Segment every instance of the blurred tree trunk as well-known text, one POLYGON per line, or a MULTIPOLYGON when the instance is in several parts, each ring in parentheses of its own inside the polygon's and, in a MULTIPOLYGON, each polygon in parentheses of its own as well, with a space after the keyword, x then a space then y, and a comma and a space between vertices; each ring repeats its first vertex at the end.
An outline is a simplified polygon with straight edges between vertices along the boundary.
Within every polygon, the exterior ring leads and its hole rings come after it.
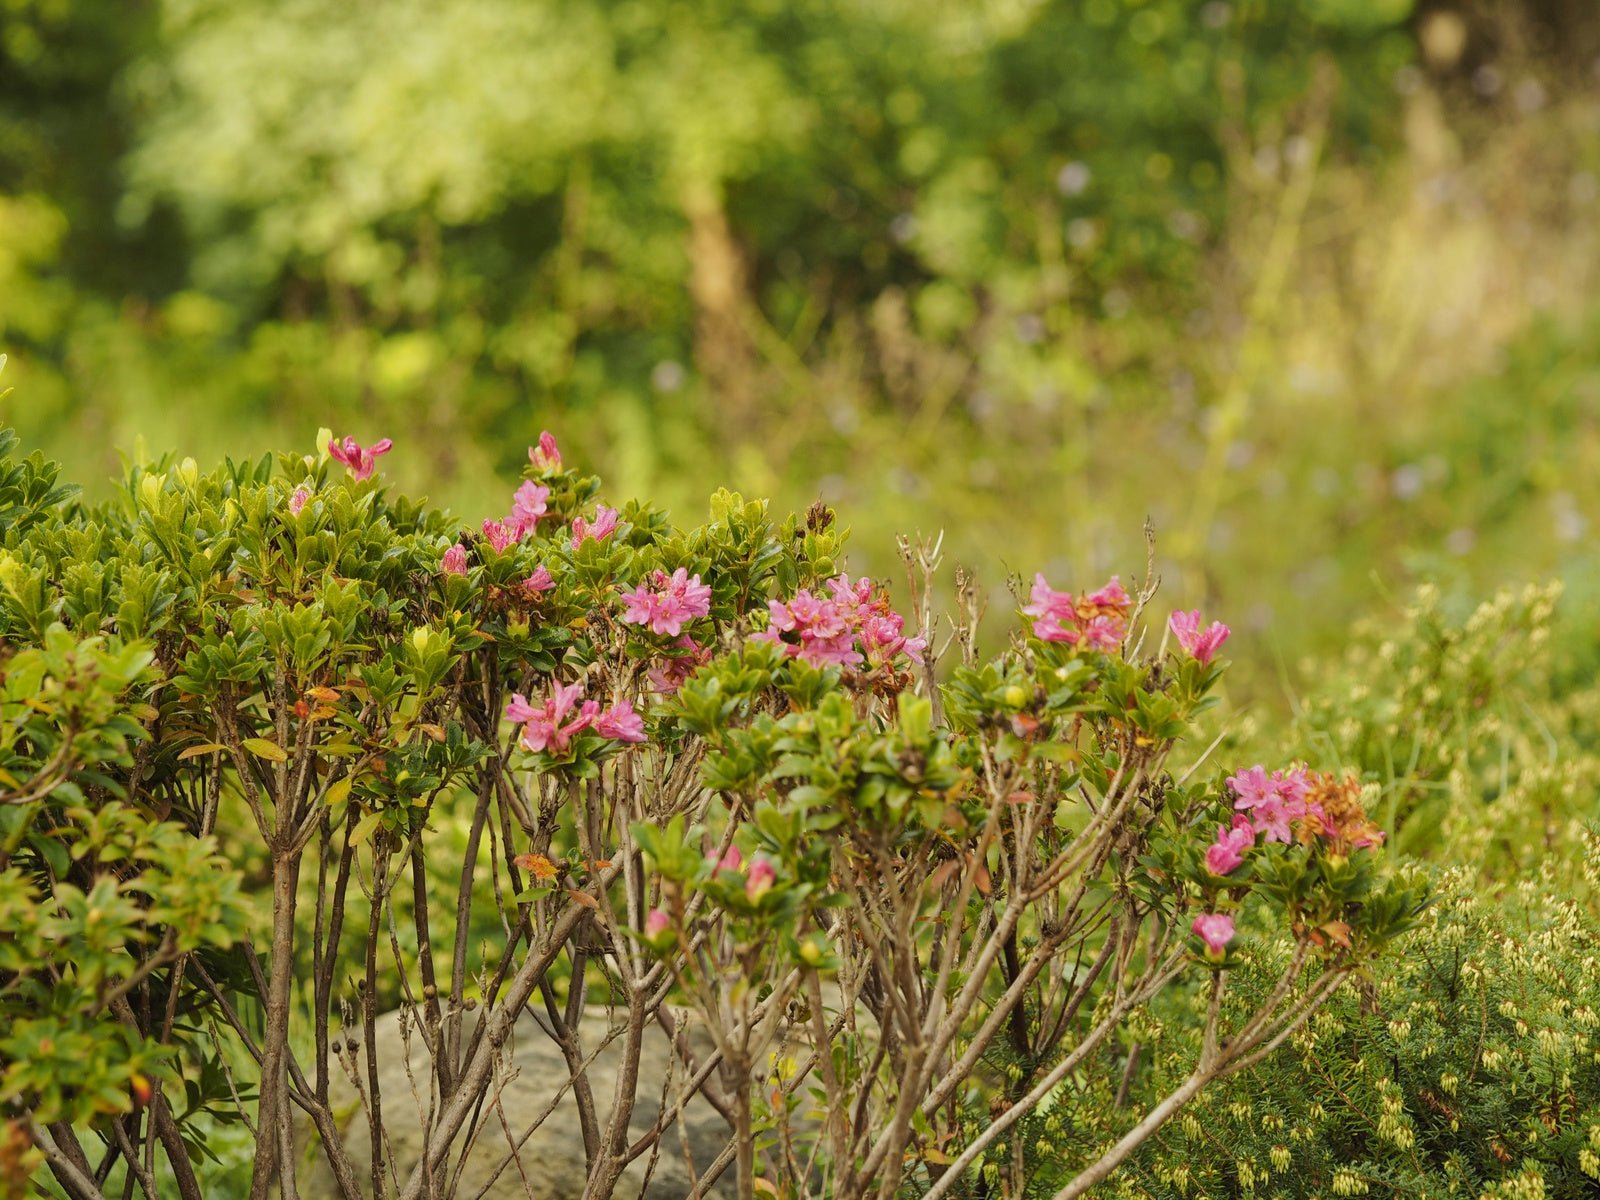
POLYGON ((682 206, 689 225, 690 293, 695 307, 694 350, 696 365, 715 395, 719 415, 744 432, 752 416, 756 353, 750 337, 747 288, 744 265, 727 220, 720 183, 702 178, 689 180, 682 189, 682 206))

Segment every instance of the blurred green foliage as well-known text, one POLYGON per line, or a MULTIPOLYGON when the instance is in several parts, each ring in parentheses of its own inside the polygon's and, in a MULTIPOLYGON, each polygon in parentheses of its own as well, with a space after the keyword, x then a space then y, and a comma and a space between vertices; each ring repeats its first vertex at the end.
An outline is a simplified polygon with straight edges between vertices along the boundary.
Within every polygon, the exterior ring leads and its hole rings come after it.
MULTIPOLYGON (((330 408, 450 434, 416 470, 445 479, 511 463, 507 435, 532 405, 568 407, 597 443, 634 421, 665 442, 655 469, 683 466, 732 419, 747 437, 771 394, 739 371, 754 358, 805 361, 837 335, 851 341, 888 296, 924 340, 994 358, 1002 375, 1027 369, 1038 322, 1069 322, 1115 285, 1192 284, 1205 233, 1224 217, 1227 138, 1287 125, 1305 104, 1311 60, 1339 63, 1341 149, 1355 155, 1387 142, 1395 121, 1388 78, 1410 55, 1404 0, 1301 0, 1295 4, 1080 1, 1042 5, 643 3, 256 4, 178 2, 135 9, 78 0, 9 3, 0 71, 5 206, 0 334, 32 375, 24 435, 54 441, 128 419, 154 440, 185 433, 203 404, 221 430, 232 420, 313 422, 330 408), (1022 346, 987 331, 1023 320, 1022 346)), ((1041 365, 1046 375, 1093 370, 1081 363, 1041 365)))
MULTIPOLYGON (((0 8, 0 340, 20 392, 0 413, 95 489, 136 442, 209 460, 259 444, 297 443, 324 423, 397 438, 391 474, 474 517, 490 509, 531 435, 547 425, 623 489, 698 509, 712 477, 797 508, 820 495, 856 513, 859 566, 887 570, 896 531, 946 529, 948 556, 978 565, 998 604, 1006 570, 1095 575, 1142 564, 1139 527, 1152 516, 1177 600, 1211 606, 1294 656, 1327 646, 1382 581, 1458 573, 1475 585, 1561 568, 1596 509, 1583 489, 1599 375, 1580 277, 1547 281, 1540 256, 1515 247, 1466 281, 1453 272, 1484 232, 1537 218, 1555 259, 1582 262, 1585 241, 1558 247, 1564 230, 1594 214, 1594 105, 1525 31, 1557 28, 1573 61, 1594 41, 1594 21, 1550 3, 1462 4, 1468 48, 1455 74, 1417 52, 1435 6, 1400 0, 907 0, 671 3, 666 0, 393 0, 361 5, 175 0, 129 8, 99 0, 7 0, 0 8), (1482 309, 1503 292, 1544 288, 1569 315, 1529 334, 1524 297, 1490 325, 1482 309), (1432 158, 1420 151, 1436 93, 1450 102, 1432 158), (1504 152, 1476 176, 1460 161, 1491 142, 1504 152), (1423 346, 1413 330, 1444 324, 1459 333, 1423 346), (1511 346, 1499 365, 1466 351, 1511 346), (1468 69, 1498 71, 1492 95, 1468 69), (1443 311, 1464 290, 1480 307, 1443 311)), ((1271 666, 1245 662, 1235 683, 1260 695, 1271 666)))

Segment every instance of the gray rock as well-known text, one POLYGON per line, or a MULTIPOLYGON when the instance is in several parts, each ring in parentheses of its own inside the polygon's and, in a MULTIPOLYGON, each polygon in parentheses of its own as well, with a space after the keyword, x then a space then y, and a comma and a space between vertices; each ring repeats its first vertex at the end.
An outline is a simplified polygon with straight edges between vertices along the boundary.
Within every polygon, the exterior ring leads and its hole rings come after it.
MULTIPOLYGON (((455 1188, 440 1194, 459 1200, 483 1195, 488 1200, 580 1200, 586 1180, 586 1160, 577 1112, 569 1087, 540 1126, 520 1144, 517 1163, 506 1164, 509 1140, 498 1115, 485 1103, 485 1118, 455 1188)), ((398 1012, 380 1016, 377 1028, 380 1092, 395 1172, 403 1186, 420 1155, 431 1071, 427 1044, 414 1024, 410 1032, 410 1078, 398 1012)), ((568 1081, 568 1068, 559 1048, 532 1013, 525 1011, 505 1049, 496 1075, 504 1120, 514 1137, 520 1138, 568 1081)), ((647 1184, 648 1153, 629 1165, 613 1194, 619 1200, 684 1200, 693 1189, 677 1126, 668 1129, 647 1184)), ((643 1038, 636 1105, 629 1126, 633 1140, 647 1132, 657 1119, 669 1070, 674 1070, 668 1108, 686 1074, 680 1063, 676 1067, 663 1028, 651 1021, 643 1038)), ((370 1179, 370 1141, 365 1109, 343 1069, 335 1068, 329 1099, 359 1180, 370 1179)), ((725 1147, 732 1133, 727 1122, 703 1097, 695 1096, 685 1104, 683 1123, 696 1173, 703 1173, 725 1147)), ((612 1108, 622 1048, 620 1037, 601 1050, 588 1069, 602 1131, 612 1108)), ((337 1197, 338 1190, 313 1131, 302 1129, 297 1141, 311 1147, 298 1178, 302 1195, 308 1200, 337 1197)), ((610 1024, 621 1024, 623 1013, 613 1022, 603 1008, 589 1008, 583 1023, 585 1050, 591 1055, 610 1024)), ((735 1195, 734 1171, 729 1168, 708 1195, 721 1198, 735 1195)), ((691 1038, 698 1062, 709 1052, 710 1040, 702 1027, 691 1038)), ((468 1041, 476 1013, 465 1019, 461 1043, 468 1041)), ((367 1053, 363 1046, 358 1062, 364 1085, 367 1053)))

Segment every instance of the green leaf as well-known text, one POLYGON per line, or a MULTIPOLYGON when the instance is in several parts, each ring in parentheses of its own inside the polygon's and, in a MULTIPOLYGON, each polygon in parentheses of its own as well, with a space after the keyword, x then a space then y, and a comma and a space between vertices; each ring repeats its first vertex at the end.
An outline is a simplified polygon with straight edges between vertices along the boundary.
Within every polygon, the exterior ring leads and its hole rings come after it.
POLYGON ((178 754, 177 761, 186 761, 204 755, 216 753, 227 749, 223 744, 214 742, 206 742, 187 748, 178 754))
POLYGON ((375 811, 364 816, 356 825, 350 835, 350 845, 360 845, 367 841, 380 822, 382 817, 381 811, 375 811))
POLYGON ((285 762, 288 758, 288 753, 271 740, 263 738, 249 738, 243 740, 242 746, 256 756, 276 762, 285 762))

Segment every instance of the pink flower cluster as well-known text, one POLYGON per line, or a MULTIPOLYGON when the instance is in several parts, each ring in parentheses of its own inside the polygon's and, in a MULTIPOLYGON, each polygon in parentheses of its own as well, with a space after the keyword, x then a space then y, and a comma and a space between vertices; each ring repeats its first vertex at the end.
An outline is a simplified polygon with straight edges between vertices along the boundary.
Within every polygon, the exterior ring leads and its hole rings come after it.
POLYGON ((368 479, 375 469, 376 459, 392 449, 392 439, 385 438, 363 449, 353 437, 347 436, 341 440, 329 440, 328 450, 331 457, 345 466, 357 481, 368 479))
POLYGON ((1219 622, 1213 622, 1203 630, 1200 626, 1201 614, 1199 610, 1184 611, 1173 611, 1169 619, 1169 627, 1183 649, 1203 666, 1208 665, 1222 645, 1226 642, 1231 632, 1228 626, 1219 622))
POLYGON ((550 488, 525 480, 514 494, 511 513, 502 520, 485 519, 482 525, 483 535, 498 555, 535 529, 540 519, 547 514, 547 504, 550 488))
POLYGON ((602 737, 624 742, 641 742, 647 740, 642 719, 634 710, 629 700, 621 699, 603 711, 597 701, 582 698, 582 684, 558 685, 540 707, 535 707, 520 693, 514 693, 504 715, 514 724, 522 725, 521 744, 530 751, 564 753, 575 735, 591 727, 602 737))
POLYGON ((1275 771, 1269 776, 1261 765, 1237 772, 1226 781, 1236 798, 1233 807, 1242 813, 1247 813, 1254 832, 1265 834, 1265 841, 1289 844, 1293 839, 1290 822, 1303 820, 1309 811, 1307 800, 1311 779, 1304 770, 1275 771))
POLYGON ((288 505, 290 512, 297 517, 311 497, 312 493, 306 485, 299 485, 291 496, 288 505))
MULTIPOLYGON (((1268 772, 1260 764, 1240 771, 1226 781, 1235 798, 1232 827, 1218 826, 1216 841, 1206 848, 1205 865, 1213 875, 1226 877, 1243 862, 1245 852, 1255 846, 1257 834, 1265 834, 1265 842, 1291 843, 1297 835, 1302 844, 1320 841, 1332 856, 1381 845, 1384 834, 1367 816, 1360 802, 1360 785, 1353 777, 1341 781, 1331 774, 1314 774, 1301 768, 1268 772)), ((1191 930, 1204 941, 1210 958, 1219 960, 1235 932, 1232 915, 1223 913, 1204 913, 1194 919, 1191 930)))
POLYGON ((594 522, 590 523, 581 515, 573 518, 571 547, 575 552, 584 541, 591 538, 597 541, 603 541, 613 533, 618 525, 619 511, 599 504, 594 522))
MULTIPOLYGON (((531 481, 523 481, 515 491, 510 513, 503 519, 485 519, 482 524, 483 537, 496 554, 502 554, 536 529, 540 520, 547 516, 550 488, 531 481)), ((559 471, 561 462, 559 451, 552 435, 546 430, 540 436, 538 447, 529 447, 530 462, 546 471, 559 471)), ((463 575, 467 572, 466 549, 457 543, 446 551, 441 562, 441 573, 463 575)), ((555 584, 547 568, 541 565, 522 584, 531 594, 551 590, 555 584)), ((361 454, 374 456, 387 450, 390 443, 387 439, 361 454)), ((330 452, 341 461, 347 461, 343 453, 330 442, 330 452)), ((359 451, 352 439, 346 438, 346 447, 359 451)), ((370 474, 370 462, 365 465, 366 474, 370 474)), ((357 479, 367 477, 358 470, 357 479)), ((299 512, 292 499, 290 507, 299 512)))
POLYGON ((670 577, 663 571, 655 570, 649 580, 651 587, 642 582, 632 591, 621 595, 625 607, 621 620, 625 623, 645 626, 658 635, 678 637, 685 623, 709 615, 711 588, 702 583, 699 575, 688 576, 686 568, 680 567, 670 577))
POLYGON ((668 694, 675 693, 697 668, 711 659, 711 649, 698 643, 690 634, 684 634, 671 644, 685 653, 665 657, 647 673, 652 686, 659 692, 668 694))
POLYGON ((1059 642, 1110 652, 1118 648, 1126 636, 1128 615, 1132 606, 1131 599, 1115 575, 1101 589, 1078 596, 1053 590, 1041 572, 1035 575, 1029 603, 1022 610, 1025 615, 1035 618, 1033 632, 1041 640, 1059 642))
POLYGON ((807 589, 801 589, 787 602, 768 600, 769 627, 754 638, 784 647, 786 653, 818 668, 830 664, 857 668, 864 660, 874 666, 889 665, 899 654, 920 664, 927 639, 905 636, 903 617, 891 609, 887 594, 865 576, 852 584, 847 574, 828 581, 829 597, 816 597, 807 589))
POLYGON ((1269 776, 1261 764, 1235 774, 1226 781, 1235 796, 1234 808, 1248 814, 1254 831, 1266 834, 1266 840, 1288 844, 1294 836, 1290 822, 1296 823, 1302 842, 1321 838, 1334 854, 1380 846, 1385 834, 1365 813, 1360 800, 1360 784, 1354 779, 1339 780, 1331 774, 1314 774, 1298 768, 1287 771, 1275 771, 1269 776))
MULTIPOLYGON (((535 530, 540 520, 547 516, 550 488, 529 480, 521 483, 514 494, 510 514, 501 520, 485 519, 482 524, 483 535, 498 555, 535 530)), ((547 430, 540 434, 539 446, 528 448, 530 462, 544 471, 559 470, 561 459, 554 438, 547 430)))
POLYGON ((507 525, 519 538, 535 528, 539 520, 546 515, 550 488, 525 480, 514 493, 512 510, 506 521, 507 525))
MULTIPOLYGON (((776 870, 770 860, 762 855, 754 856, 745 875, 747 899, 758 901, 776 883, 776 870)), ((738 873, 743 865, 743 856, 737 847, 730 847, 720 860, 715 861, 715 869, 719 872, 738 873)), ((707 856, 707 864, 714 862, 712 856, 707 856)))

